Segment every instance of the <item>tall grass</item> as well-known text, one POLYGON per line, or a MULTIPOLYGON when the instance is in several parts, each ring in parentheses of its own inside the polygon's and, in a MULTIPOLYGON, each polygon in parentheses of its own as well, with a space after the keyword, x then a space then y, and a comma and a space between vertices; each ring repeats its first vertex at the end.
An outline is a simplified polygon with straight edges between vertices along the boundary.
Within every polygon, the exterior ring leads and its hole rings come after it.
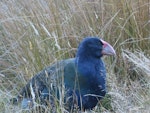
MULTIPOLYGON (((99 36, 113 45, 117 52, 117 58, 105 58, 107 69, 108 94, 111 94, 111 106, 114 112, 120 113, 121 112, 128 113, 126 112, 148 113, 150 110, 150 86, 149 82, 150 72, 150 60, 149 56, 150 52, 150 22, 149 18, 150 10, 150 0, 75 0, 19 0, 1 0, 0 3, 0 85, 0 112, 23 112, 18 106, 12 106, 8 104, 8 100, 17 94, 18 92, 27 82, 33 75, 47 66, 50 65, 58 60, 76 56, 75 55, 77 46, 82 38, 86 36, 99 36)), ((111 110, 97 106, 93 112, 111 112, 111 110)), ((58 112, 61 108, 58 107, 58 112)))

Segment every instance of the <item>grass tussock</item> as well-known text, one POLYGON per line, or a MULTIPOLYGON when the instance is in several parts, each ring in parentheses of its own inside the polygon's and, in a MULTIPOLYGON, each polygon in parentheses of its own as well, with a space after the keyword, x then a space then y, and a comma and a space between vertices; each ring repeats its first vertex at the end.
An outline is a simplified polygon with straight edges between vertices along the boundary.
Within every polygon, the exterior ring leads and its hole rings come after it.
MULTIPOLYGON (((149 56, 150 52, 150 28, 149 24, 150 22, 149 17, 150 9, 149 11, 150 1, 148 0, 82 0, 20 0, 22 1, 15 0, 11 1, 1 0, 0 3, 0 111, 6 113, 20 113, 24 111, 18 106, 13 106, 8 103, 9 99, 15 96, 18 92, 27 82, 32 76, 46 66, 50 65, 58 60, 76 56, 75 55, 76 49, 81 39, 87 36, 98 36, 111 43, 116 50, 118 56, 114 59, 110 58, 105 58, 107 69, 108 93, 110 96, 103 102, 95 108, 92 112, 105 112, 103 113, 114 112, 119 113, 121 112, 126 113, 130 112, 147 113, 150 111, 150 78, 150 60, 149 56)), ((58 112, 64 112, 64 107, 62 104, 58 104, 57 109, 58 112)), ((50 111, 48 107, 46 111, 50 111)))

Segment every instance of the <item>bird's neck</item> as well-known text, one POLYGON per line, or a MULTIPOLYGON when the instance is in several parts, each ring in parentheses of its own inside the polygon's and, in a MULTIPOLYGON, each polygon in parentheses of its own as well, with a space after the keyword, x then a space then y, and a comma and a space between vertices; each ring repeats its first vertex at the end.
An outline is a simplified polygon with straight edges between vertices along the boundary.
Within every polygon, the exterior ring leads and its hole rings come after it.
POLYGON ((102 59, 97 59, 90 57, 76 57, 76 62, 75 60, 78 72, 82 74, 84 76, 88 76, 86 75, 91 76, 95 75, 96 71, 99 71, 100 64, 100 60, 102 59))
POLYGON ((76 57, 76 62, 75 60, 76 64, 82 64, 83 66, 84 62, 86 64, 91 64, 89 63, 95 64, 101 60, 100 58, 94 58, 90 56, 80 56, 76 57))

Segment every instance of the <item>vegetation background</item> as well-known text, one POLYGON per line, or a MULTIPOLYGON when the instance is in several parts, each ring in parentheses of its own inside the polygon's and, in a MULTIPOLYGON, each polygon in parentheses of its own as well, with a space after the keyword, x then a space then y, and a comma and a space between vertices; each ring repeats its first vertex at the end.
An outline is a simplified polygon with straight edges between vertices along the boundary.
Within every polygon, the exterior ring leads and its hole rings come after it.
MULTIPOLYGON (((0 113, 20 113, 25 112, 18 106, 13 106, 9 103, 9 99, 15 96, 33 75, 47 66, 52 64, 58 60, 76 56, 75 55, 77 46, 82 39, 87 36, 97 36, 102 38, 111 44, 115 49, 117 54, 116 58, 108 57, 110 58, 104 58, 107 68, 107 78, 108 92, 109 96, 92 111, 90 112, 97 113, 101 112, 106 113, 116 112, 114 113, 150 113, 150 40, 150 0, 1 0, 0 3, 0 113)), ((63 105, 57 105, 58 112, 64 112, 63 105)))

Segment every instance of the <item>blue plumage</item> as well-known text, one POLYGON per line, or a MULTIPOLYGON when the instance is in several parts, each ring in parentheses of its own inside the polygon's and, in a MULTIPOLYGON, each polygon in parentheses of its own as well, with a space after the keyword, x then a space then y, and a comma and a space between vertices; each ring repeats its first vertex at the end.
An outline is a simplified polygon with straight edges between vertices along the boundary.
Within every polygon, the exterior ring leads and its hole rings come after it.
MULTIPOLYGON (((72 58, 60 61, 56 63, 51 66, 47 67, 43 70, 35 75, 21 91, 19 95, 21 95, 25 98, 29 97, 31 98, 32 97, 30 89, 31 84, 36 96, 41 98, 41 100, 49 99, 49 101, 52 101, 53 95, 57 95, 58 100, 60 98, 60 94, 58 84, 64 86, 65 86, 65 103, 69 106, 69 110, 75 107, 73 106, 77 106, 81 109, 91 109, 97 105, 98 101, 104 97, 106 93, 106 73, 105 66, 101 58, 104 55, 112 55, 116 54, 112 47, 106 42, 96 37, 86 37, 81 43, 78 48, 77 54, 75 58, 72 58)), ((17 97, 20 98, 20 96, 17 97)))

